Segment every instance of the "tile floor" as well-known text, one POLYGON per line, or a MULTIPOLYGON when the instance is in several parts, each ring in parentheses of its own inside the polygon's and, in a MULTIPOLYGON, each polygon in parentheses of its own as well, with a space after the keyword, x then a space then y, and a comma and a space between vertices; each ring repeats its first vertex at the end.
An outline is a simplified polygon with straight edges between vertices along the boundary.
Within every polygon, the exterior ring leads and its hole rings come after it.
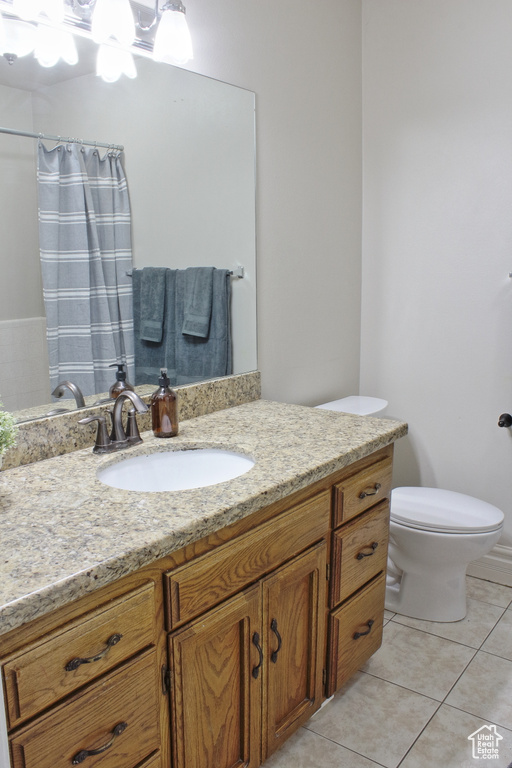
POLYGON ((512 768, 512 588, 468 577, 468 613, 464 620, 454 623, 436 623, 410 619, 386 611, 383 646, 342 689, 311 720, 265 763, 265 768, 446 768, 479 768, 485 766, 512 768), (483 733, 496 739, 497 755, 490 757, 473 757, 473 746, 479 737, 468 739, 485 725, 483 733))

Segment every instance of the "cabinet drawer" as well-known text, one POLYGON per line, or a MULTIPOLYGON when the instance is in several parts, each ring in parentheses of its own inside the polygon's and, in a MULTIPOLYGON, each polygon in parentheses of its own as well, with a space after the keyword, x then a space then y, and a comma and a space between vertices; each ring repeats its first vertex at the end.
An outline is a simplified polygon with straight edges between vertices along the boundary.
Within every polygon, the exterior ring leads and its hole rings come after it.
POLYGON ((392 458, 386 458, 350 476, 334 486, 335 494, 334 527, 346 522, 383 499, 388 498, 391 492, 392 458))
POLYGON ((385 573, 383 573, 330 615, 330 664, 327 687, 327 696, 331 695, 341 687, 381 645, 382 639, 385 590, 385 573))
POLYGON ((13 768, 67 768, 85 761, 86 768, 133 768, 159 748, 159 725, 156 662, 156 654, 153 650, 94 684, 83 694, 56 708, 13 736, 10 742, 13 768), (84 750, 102 750, 98 755, 83 755, 84 750), (121 732, 114 736, 116 725, 121 732))
POLYGON ((190 620, 244 588, 326 535, 328 530, 330 513, 330 491, 324 491, 305 502, 232 541, 165 575, 167 591, 169 629, 190 620))
POLYGON ((3 667, 9 723, 11 728, 84 685, 152 643, 154 639, 155 603, 153 581, 110 602, 66 625, 4 660, 3 667))
POLYGON ((389 502, 385 500, 375 507, 333 532, 332 547, 332 561, 331 592, 330 597, 331 607, 335 607, 380 572, 386 569, 389 532, 389 502))

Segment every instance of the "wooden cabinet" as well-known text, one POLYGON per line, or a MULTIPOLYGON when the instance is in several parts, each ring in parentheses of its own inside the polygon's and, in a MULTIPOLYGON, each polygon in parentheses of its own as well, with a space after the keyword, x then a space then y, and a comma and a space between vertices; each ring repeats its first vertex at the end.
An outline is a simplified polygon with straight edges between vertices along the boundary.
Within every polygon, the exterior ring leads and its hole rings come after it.
POLYGON ((153 582, 146 584, 86 614, 39 639, 4 660, 3 669, 6 692, 9 725, 13 727, 98 677, 153 643, 155 633, 156 613, 153 582))
POLYGON ((99 591, 97 596, 78 601, 69 620, 59 620, 60 611, 44 619, 39 630, 37 621, 18 634, 22 643, 1 660, 9 729, 12 768, 65 768, 83 763, 90 768, 163 768, 161 703, 162 699, 158 660, 158 620, 160 615, 155 580, 133 576, 123 586, 99 591))
POLYGON ((389 526, 389 501, 391 489, 392 449, 388 448, 348 469, 347 476, 334 485, 334 499, 331 559, 331 576, 328 625, 327 676, 326 695, 330 696, 341 687, 380 646, 382 639, 389 526))
POLYGON ((198 768, 202 766, 247 766, 254 768, 260 764, 261 712, 261 611, 260 588, 256 586, 245 591, 170 636, 169 641, 173 750, 173 768, 198 768))
POLYGON ((325 543, 321 542, 274 573, 263 581, 263 618, 262 623, 263 645, 263 741, 262 756, 264 760, 271 754, 301 725, 318 709, 322 702, 323 686, 322 676, 324 665, 324 611, 326 588, 326 552, 325 543))
POLYGON ((256 768, 320 707, 323 699, 338 689, 380 645, 382 634, 391 475, 392 447, 388 447, 187 547, 2 637, 0 665, 5 694, 12 768, 63 768, 83 762, 88 768, 256 768))
POLYGON ((135 768, 141 760, 158 751, 159 744, 157 684, 153 651, 131 661, 121 669, 93 685, 85 692, 37 719, 35 723, 21 729, 10 741, 14 768, 65 768, 83 763, 90 768, 135 768))
MULTIPOLYGON (((324 611, 326 588, 326 543, 325 538, 240 593, 169 635, 174 768, 230 768, 243 765, 256 767, 283 743, 321 704, 323 691, 324 611)), ((323 534, 327 532, 328 495, 304 506, 319 513, 309 527, 309 537, 313 538, 323 511, 323 534)), ((252 548, 254 537, 250 533, 244 543, 252 548)), ((272 565, 263 552, 260 560, 272 565)), ((245 562, 242 544, 239 557, 245 562)), ((294 541, 294 531, 290 531, 289 541, 294 541)), ((297 510, 299 520, 303 507, 297 510)))

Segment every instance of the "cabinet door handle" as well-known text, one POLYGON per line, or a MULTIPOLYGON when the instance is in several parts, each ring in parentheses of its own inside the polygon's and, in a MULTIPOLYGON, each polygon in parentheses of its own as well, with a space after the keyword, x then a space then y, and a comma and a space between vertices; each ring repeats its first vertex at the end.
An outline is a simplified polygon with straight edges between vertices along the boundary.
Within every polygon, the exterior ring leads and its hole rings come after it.
POLYGON ((277 658, 282 645, 282 639, 277 627, 277 619, 273 618, 270 625, 271 630, 275 634, 278 641, 278 646, 276 650, 272 652, 271 657, 271 661, 276 664, 277 658))
POLYGON ((373 488, 363 490, 359 495, 359 498, 362 499, 366 498, 368 496, 376 495, 380 489, 381 488, 381 484, 376 482, 373 488))
POLYGON ((122 634, 114 634, 107 640, 105 649, 96 655, 88 658, 82 658, 78 657, 73 659, 66 664, 65 669, 67 671, 75 671, 80 665, 92 663, 103 659, 112 647, 118 643, 122 638, 122 634))
POLYGON ((365 552, 361 551, 357 554, 356 559, 359 560, 363 559, 363 558, 372 556, 375 552, 378 547, 378 542, 373 542, 372 544, 367 547, 371 549, 371 551, 369 552, 365 552))
POLYGON ((73 765, 78 765, 85 761, 86 758, 90 756, 94 756, 104 752, 112 746, 117 736, 123 733, 127 727, 127 722, 121 722, 115 726, 112 732, 112 736, 108 743, 101 747, 93 750, 81 750, 73 757, 72 762, 73 765))
POLYGON ((367 622, 367 626, 368 628, 366 631, 362 632, 355 632, 353 636, 354 641, 355 640, 359 639, 359 638, 370 634, 374 622, 373 618, 367 622))
POLYGON ((257 679, 259 675, 259 672, 263 662, 263 652, 262 648, 260 644, 260 638, 259 633, 255 632, 252 638, 252 642, 258 651, 259 655, 259 661, 257 665, 252 669, 252 674, 253 678, 257 679))

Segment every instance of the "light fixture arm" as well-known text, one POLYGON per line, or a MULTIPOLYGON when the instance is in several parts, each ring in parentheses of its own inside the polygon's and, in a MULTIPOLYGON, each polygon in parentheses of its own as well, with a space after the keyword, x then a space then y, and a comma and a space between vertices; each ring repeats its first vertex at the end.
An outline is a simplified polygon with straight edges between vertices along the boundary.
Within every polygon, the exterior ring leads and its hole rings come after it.
POLYGON ((138 17, 137 26, 140 30, 144 31, 148 31, 152 29, 157 23, 161 17, 161 13, 159 13, 159 7, 158 9, 159 0, 155 0, 155 6, 154 15, 152 20, 149 25, 143 25, 141 21, 141 14, 138 10, 138 17))
POLYGON ((171 2, 168 0, 161 9, 163 13, 163 11, 168 10, 178 11, 186 14, 186 10, 184 5, 182 4, 181 0, 178 0, 178 2, 171 2))
MULTIPOLYGON (((141 14, 138 10, 138 17, 137 26, 140 30, 145 32, 151 30, 160 20, 164 11, 169 10, 181 12, 186 15, 186 9, 181 0, 177 2, 172 2, 169 0, 159 9, 159 0, 155 0, 155 6, 153 19, 148 25, 144 25, 141 21, 141 14)), ((94 0, 82 0, 86 4, 89 2, 94 2, 94 0)), ((81 2, 80 0, 76 1, 81 2)))

